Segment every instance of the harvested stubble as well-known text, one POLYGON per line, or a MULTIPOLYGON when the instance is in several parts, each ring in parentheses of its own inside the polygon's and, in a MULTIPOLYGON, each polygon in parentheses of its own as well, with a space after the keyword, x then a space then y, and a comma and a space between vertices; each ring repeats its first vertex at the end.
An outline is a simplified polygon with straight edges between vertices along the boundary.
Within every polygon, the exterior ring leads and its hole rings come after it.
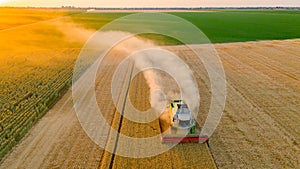
MULTIPOLYGON (((114 155, 108 152, 105 152, 103 157, 101 168, 214 168, 216 167, 207 145, 208 144, 182 144, 174 147, 168 151, 153 157, 141 158, 135 158, 123 157, 118 155, 114 155)), ((138 138, 142 138, 154 136, 159 135, 161 131, 160 130, 159 122, 158 118, 152 122, 146 123, 139 123, 131 121, 126 118, 126 113, 129 113, 125 106, 124 113, 124 117, 121 119, 118 112, 115 113, 115 117, 113 120, 113 125, 117 125, 121 133, 128 136, 138 138)), ((144 77, 142 73, 138 73, 131 81, 130 86, 127 86, 129 93, 129 97, 131 102, 137 110, 143 111, 150 107, 149 98, 149 88, 144 77)), ((121 139, 117 140, 113 136, 108 142, 109 146, 122 146, 123 151, 126 144, 126 150, 136 156, 142 155, 145 150, 138 145, 127 143, 123 143, 121 139)), ((145 116, 145 118, 149 118, 152 114, 148 114, 149 117, 145 116)), ((148 113, 154 113, 153 111, 148 113)))

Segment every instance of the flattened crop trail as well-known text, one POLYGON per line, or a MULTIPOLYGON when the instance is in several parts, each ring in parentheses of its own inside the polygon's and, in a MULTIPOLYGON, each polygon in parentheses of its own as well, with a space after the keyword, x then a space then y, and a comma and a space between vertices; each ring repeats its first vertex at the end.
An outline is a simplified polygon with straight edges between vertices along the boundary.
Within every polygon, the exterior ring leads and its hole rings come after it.
MULTIPOLYGON (((115 140, 114 148, 111 161, 110 162, 109 168, 112 168, 113 166, 114 161, 115 157, 116 149, 117 151, 118 142, 121 130, 123 119, 125 107, 125 105, 129 91, 130 84, 132 77, 133 72, 133 68, 134 66, 132 62, 131 62, 129 67, 127 71, 128 73, 127 72, 128 77, 126 77, 125 82, 123 86, 124 91, 122 92, 125 92, 125 97, 123 98, 119 98, 118 104, 122 104, 122 109, 120 113, 121 113, 120 120, 118 128, 118 133, 116 137, 116 142, 115 140)), ((115 112, 116 114, 117 112, 117 108, 115 112)))

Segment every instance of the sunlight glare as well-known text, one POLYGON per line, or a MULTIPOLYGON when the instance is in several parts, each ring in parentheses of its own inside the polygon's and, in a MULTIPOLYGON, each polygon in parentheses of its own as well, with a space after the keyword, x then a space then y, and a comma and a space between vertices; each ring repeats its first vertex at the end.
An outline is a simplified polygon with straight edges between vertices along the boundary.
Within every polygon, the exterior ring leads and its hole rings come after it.
POLYGON ((9 1, 10 0, 0 0, 0 5, 5 3, 9 1))

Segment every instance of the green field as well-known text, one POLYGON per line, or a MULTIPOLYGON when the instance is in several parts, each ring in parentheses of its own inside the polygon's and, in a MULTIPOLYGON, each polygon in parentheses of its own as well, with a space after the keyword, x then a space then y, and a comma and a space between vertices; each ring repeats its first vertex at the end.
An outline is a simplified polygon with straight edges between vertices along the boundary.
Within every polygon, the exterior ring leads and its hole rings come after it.
MULTIPOLYGON (((208 12, 192 12, 168 13, 182 18, 192 23, 205 33, 212 43, 238 42, 262 40, 276 40, 300 38, 300 11, 294 10, 222 10, 224 11, 208 12)), ((97 30, 106 24, 118 18, 131 14, 133 13, 87 13, 83 10, 75 10, 71 11, 50 9, 46 10, 38 9, 31 10, 27 9, 12 9, 0 8, 0 15, 2 19, 0 21, 0 31, 4 29, 16 26, 23 25, 64 16, 69 16, 67 18, 87 28, 97 30)), ((157 44, 169 45, 181 43, 172 38, 160 36, 160 35, 147 34, 140 36, 150 39, 155 40, 157 44)), ((147 21, 150 22, 155 22, 160 23, 156 21, 147 21)), ((197 41, 192 43, 202 43, 197 41)), ((172 32, 172 28, 165 28, 171 30, 172 32)))
POLYGON ((174 15, 181 17, 191 22, 201 29, 209 38, 213 43, 232 42, 252 41, 259 40, 287 39, 300 38, 300 11, 290 12, 292 11, 277 11, 279 12, 271 11, 237 11, 231 12, 227 11, 227 12, 196 13, 175 13, 174 15))
MULTIPOLYGON (((263 40, 288 39, 300 38, 300 11, 276 11, 268 10, 264 11, 260 10, 237 10, 235 11, 200 12, 198 13, 193 12, 171 13, 170 14, 183 18, 192 23, 203 31, 213 43, 236 42, 263 40)), ((116 18, 130 14, 128 13, 86 13, 72 17, 75 22, 83 25, 88 28, 98 29, 102 26, 116 18)), ((179 43, 169 38, 150 35, 143 35, 145 37, 156 40, 160 45, 163 40, 165 44, 174 44, 179 43)))

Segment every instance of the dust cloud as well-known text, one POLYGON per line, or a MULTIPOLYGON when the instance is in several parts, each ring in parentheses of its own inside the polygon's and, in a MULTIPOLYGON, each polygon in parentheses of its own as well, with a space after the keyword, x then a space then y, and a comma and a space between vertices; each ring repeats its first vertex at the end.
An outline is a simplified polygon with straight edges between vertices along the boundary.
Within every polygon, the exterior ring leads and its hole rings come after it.
MULTIPOLYGON (((168 112, 168 106, 171 100, 176 99, 183 99, 186 104, 188 104, 191 113, 195 116, 197 115, 200 101, 197 83, 194 80, 192 71, 189 68, 178 56, 156 45, 150 41, 142 39, 127 32, 115 31, 100 32, 100 31, 93 35, 100 38, 91 38, 89 43, 91 48, 97 48, 98 51, 105 50, 112 50, 120 52, 124 55, 128 56, 134 63, 136 69, 142 72, 147 83, 150 89, 150 102, 151 106, 156 112, 160 113, 160 120, 162 123, 163 128, 169 128, 171 121, 171 117, 168 112)), ((88 29, 79 34, 85 36, 91 33, 88 29)), ((76 28, 72 31, 77 34, 82 28, 76 28)))
POLYGON ((171 100, 176 99, 183 99, 185 103, 187 103, 190 109, 191 113, 195 116, 197 116, 199 104, 200 100, 198 96, 198 88, 194 80, 192 71, 189 68, 179 57, 168 51, 158 48, 152 48, 140 52, 136 55, 135 59, 135 63, 138 68, 142 70, 145 78, 150 89, 150 102, 152 107, 157 111, 161 112, 160 121, 162 131, 166 131, 172 123, 172 116, 169 112, 168 106, 171 100))
POLYGON ((78 42, 83 43, 87 41, 96 31, 97 30, 84 28, 84 27, 71 21, 57 21, 52 23, 56 28, 58 30, 64 35, 64 40, 70 42, 78 42))

